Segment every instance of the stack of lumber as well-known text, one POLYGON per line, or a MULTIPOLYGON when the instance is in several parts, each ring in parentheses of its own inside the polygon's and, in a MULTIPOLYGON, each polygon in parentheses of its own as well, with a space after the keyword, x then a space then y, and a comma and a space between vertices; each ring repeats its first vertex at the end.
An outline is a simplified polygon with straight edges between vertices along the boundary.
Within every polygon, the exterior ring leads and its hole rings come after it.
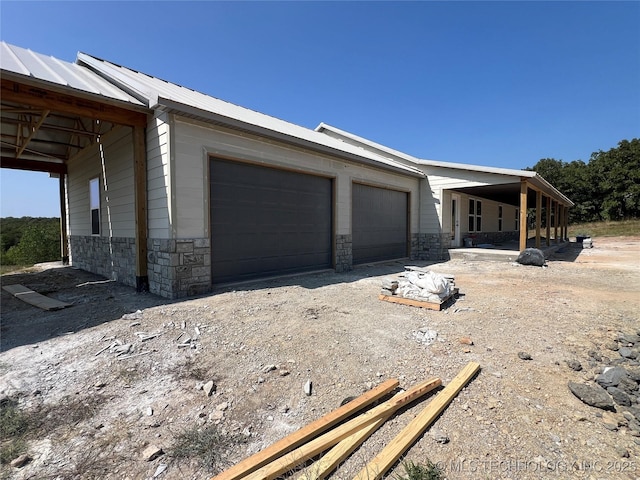
POLYGON ((385 279, 382 284, 382 288, 378 298, 384 301, 440 311, 446 302, 459 293, 459 289, 455 285, 455 276, 448 274, 435 274, 445 279, 448 284, 448 292, 446 296, 430 295, 429 298, 417 298, 409 296, 404 296, 401 294, 402 288, 400 288, 404 279, 407 277, 407 272, 414 272, 428 274, 432 273, 427 269, 423 267, 411 266, 405 266, 406 272, 399 275, 399 279, 395 280, 385 279))
MULTIPOLYGON (((418 384, 408 390, 399 392, 388 400, 372 408, 365 409, 397 388, 400 383, 396 380, 388 380, 361 396, 284 438, 267 448, 249 457, 211 480, 234 480, 247 479, 256 480, 275 479, 286 473, 291 473, 314 457, 324 454, 301 474, 300 479, 323 479, 333 471, 378 428, 401 408, 439 387, 442 380, 435 378, 418 384)), ((445 388, 441 390, 421 412, 364 467, 354 480, 375 479, 381 478, 444 410, 458 393, 480 370, 479 363, 469 362, 445 388)))

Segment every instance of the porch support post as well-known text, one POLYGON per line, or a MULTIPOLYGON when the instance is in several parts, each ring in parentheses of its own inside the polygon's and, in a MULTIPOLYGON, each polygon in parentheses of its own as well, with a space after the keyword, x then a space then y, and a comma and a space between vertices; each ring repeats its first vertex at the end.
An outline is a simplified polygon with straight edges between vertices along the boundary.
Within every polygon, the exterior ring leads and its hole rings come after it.
POLYGON ((568 231, 569 207, 565 205, 564 210, 564 225, 565 225, 563 238, 568 241, 569 240, 568 231))
POLYGON ((541 221, 542 199, 542 194, 540 190, 536 190, 536 228, 535 247, 539 249, 541 246, 541 221))
POLYGON ((61 251, 61 260, 63 265, 68 265, 69 263, 68 241, 67 232, 67 222, 66 215, 67 217, 66 204, 66 174, 60 174, 59 179, 59 190, 60 212, 60 229, 61 251))
POLYGON ((527 227, 527 189, 528 189, 526 180, 522 178, 521 182, 520 195, 520 216, 519 223, 520 229, 519 244, 519 248, 522 253, 526 248, 528 234, 527 227))
POLYGON ((546 197, 546 246, 550 246, 551 224, 551 197, 546 197))
POLYGON ((558 218, 559 212, 559 204, 556 200, 556 202, 554 202, 554 238, 555 244, 558 244, 558 228, 559 216, 558 218))
POLYGON ((145 130, 143 126, 136 124, 133 128, 134 170, 135 226, 136 266, 136 288, 137 292, 144 292, 149 291, 149 286, 147 262, 147 164, 145 134, 145 130))

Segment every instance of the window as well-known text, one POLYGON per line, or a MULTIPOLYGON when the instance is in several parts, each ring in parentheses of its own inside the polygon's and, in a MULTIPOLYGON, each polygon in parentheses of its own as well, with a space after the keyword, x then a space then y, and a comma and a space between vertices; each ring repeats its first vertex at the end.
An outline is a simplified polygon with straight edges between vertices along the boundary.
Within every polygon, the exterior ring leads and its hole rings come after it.
POLYGON ((498 230, 500 233, 503 229, 503 208, 500 204, 500 206, 498 206, 498 230))
POLYGON ((517 231, 519 230, 519 209, 516 208, 515 211, 515 225, 514 230, 517 231))
POLYGON ((468 232, 482 232, 482 213, 481 200, 469 199, 469 213, 468 232))
POLYGON ((91 235, 100 235, 100 193, 99 178, 90 179, 89 186, 90 207, 91 219, 91 235))

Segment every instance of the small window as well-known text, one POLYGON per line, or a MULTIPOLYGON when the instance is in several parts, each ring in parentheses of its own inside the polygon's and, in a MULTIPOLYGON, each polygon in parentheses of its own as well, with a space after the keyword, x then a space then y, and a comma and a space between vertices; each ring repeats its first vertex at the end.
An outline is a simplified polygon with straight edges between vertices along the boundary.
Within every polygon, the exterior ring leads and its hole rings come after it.
POLYGON ((503 221, 502 223, 503 217, 503 208, 502 206, 498 206, 498 230, 500 233, 503 229, 503 221))
POLYGON ((95 178, 90 180, 89 185, 90 206, 91 222, 91 235, 100 235, 100 189, 99 178, 95 178))
POLYGON ((515 211, 515 223, 514 230, 517 231, 519 230, 519 209, 516 208, 515 211))
POLYGON ((469 220, 468 224, 469 228, 469 232, 482 232, 482 219, 481 217, 482 213, 481 200, 469 199, 469 220))

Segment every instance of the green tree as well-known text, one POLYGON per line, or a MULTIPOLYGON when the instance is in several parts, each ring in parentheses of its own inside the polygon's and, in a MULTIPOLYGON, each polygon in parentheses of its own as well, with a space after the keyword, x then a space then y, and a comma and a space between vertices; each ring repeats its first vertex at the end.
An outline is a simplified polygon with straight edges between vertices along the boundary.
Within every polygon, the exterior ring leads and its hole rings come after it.
POLYGON ((589 164, 589 173, 601 200, 600 217, 605 220, 620 220, 640 217, 640 139, 634 139, 630 141, 624 140, 619 143, 617 148, 613 148, 606 152, 600 151, 593 153, 589 164))
POLYGON ((36 223, 28 226, 23 233, 18 244, 10 247, 4 256, 3 260, 5 264, 26 265, 42 262, 53 261, 60 259, 60 232, 59 225, 48 223, 36 223))

